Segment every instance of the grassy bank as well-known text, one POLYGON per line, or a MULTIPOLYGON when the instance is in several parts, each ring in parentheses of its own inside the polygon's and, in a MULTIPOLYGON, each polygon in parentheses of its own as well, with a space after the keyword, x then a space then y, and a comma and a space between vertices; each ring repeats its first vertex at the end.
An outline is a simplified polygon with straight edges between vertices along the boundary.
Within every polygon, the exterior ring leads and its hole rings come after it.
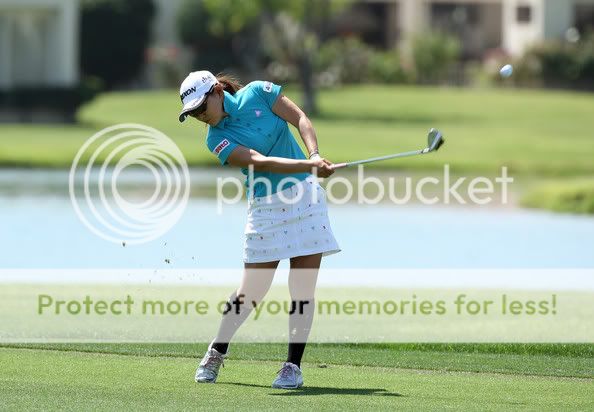
POLYGON ((313 345, 308 348, 303 365, 305 387, 295 391, 273 390, 270 385, 285 354, 285 345, 232 345, 233 355, 229 357, 215 385, 198 385, 193 382, 194 369, 206 345, 110 345, 75 345, 47 346, 43 349, 0 348, 0 357, 3 367, 0 373, 0 403, 4 409, 72 410, 81 408, 99 410, 128 409, 160 409, 228 410, 240 405, 247 410, 311 408, 317 410, 382 410, 457 409, 507 410, 514 408, 546 410, 571 409, 584 410, 593 408, 594 392, 591 349, 581 345, 567 345, 567 356, 559 354, 560 345, 478 345, 476 352, 470 349, 471 345, 313 345))
MULTIPOLYGON (((322 114, 314 120, 323 154, 335 161, 344 161, 420 147, 424 145, 427 131, 431 126, 443 130, 448 144, 436 155, 377 163, 376 168, 439 169, 445 163, 451 164, 453 170, 475 172, 493 172, 503 165, 509 166, 511 172, 569 176, 594 174, 594 138, 591 132, 591 115, 594 111, 594 101, 590 95, 559 92, 508 90, 479 90, 381 86, 359 86, 321 92, 319 97, 322 114)), ((112 93, 103 95, 82 109, 79 115, 80 124, 72 126, 18 125, 0 125, 0 165, 39 165, 55 167, 68 167, 81 144, 102 127, 122 123, 140 123, 162 130, 179 145, 191 165, 217 165, 214 157, 204 146, 205 127, 193 121, 179 125, 177 117, 179 103, 175 91, 112 93)), ((286 93, 299 102, 300 96, 290 88, 286 93)))
POLYGON ((521 200, 521 204, 526 207, 538 208, 542 208, 558 212, 594 214, 594 179, 579 179, 571 181, 560 181, 544 183, 529 191, 521 200))
MULTIPOLYGON (((501 166, 506 166, 512 176, 532 176, 561 179, 561 186, 571 183, 573 198, 591 198, 594 169, 594 137, 591 130, 591 115, 594 111, 594 101, 589 94, 549 91, 379 86, 357 86, 319 92, 321 113, 314 121, 323 155, 336 162, 363 158, 423 147, 428 128, 435 127, 444 131, 447 143, 439 153, 426 156, 384 162, 370 166, 387 170, 438 171, 448 162, 454 174, 497 175, 501 166)), ((177 118, 179 107, 177 93, 173 91, 114 93, 104 94, 81 110, 78 125, 0 125, 0 166, 68 168, 81 145, 91 136, 104 127, 121 123, 140 123, 161 130, 176 142, 191 166, 217 166, 216 158, 204 146, 206 127, 193 121, 179 124, 177 118)), ((591 212, 591 208, 566 200, 567 192, 549 188, 537 191, 523 202, 527 205, 573 212, 591 212)), ((296 101, 301 101, 297 90, 289 88, 286 93, 296 101)))

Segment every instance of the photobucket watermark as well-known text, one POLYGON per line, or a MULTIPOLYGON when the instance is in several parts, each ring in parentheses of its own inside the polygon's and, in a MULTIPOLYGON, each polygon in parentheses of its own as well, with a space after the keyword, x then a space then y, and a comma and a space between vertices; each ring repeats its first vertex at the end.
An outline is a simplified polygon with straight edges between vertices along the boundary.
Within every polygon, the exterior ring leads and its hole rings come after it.
POLYGON ((172 228, 182 216, 188 201, 190 190, 189 172, 184 156, 175 143, 163 133, 153 128, 139 124, 120 124, 103 129, 92 136, 82 145, 74 159, 69 176, 69 193, 74 210, 83 224, 95 234, 106 240, 116 243, 140 244, 156 239, 172 228), (122 175, 139 169, 147 171, 153 191, 138 191, 131 196, 121 190, 122 175))
POLYGON ((453 269, 449 268, 419 269, 328 268, 314 269, 281 268, 275 269, 248 269, 252 284, 248 290, 237 289, 237 283, 245 270, 237 267, 224 269, 192 267, 162 270, 130 268, 108 269, 103 268, 0 269, 0 297, 3 325, 0 331, 0 343, 117 342, 151 342, 155 343, 210 342, 216 337, 226 342, 287 342, 289 335, 292 342, 492 342, 588 343, 594 341, 594 269, 536 268, 453 269), (320 276, 315 293, 303 290, 287 295, 286 281, 291 275, 301 279, 313 275, 320 276), (236 324, 245 323, 238 331, 236 324))
MULTIPOLYGON (((359 165, 356 176, 349 179, 343 176, 333 176, 327 179, 316 178, 319 183, 325 182, 325 195, 328 202, 335 204, 343 204, 351 202, 364 205, 371 205, 387 202, 398 205, 402 205, 414 202, 426 205, 445 204, 465 204, 488 205, 496 202, 505 206, 509 201, 509 185, 514 182, 514 178, 508 175, 508 167, 501 167, 500 174, 494 177, 480 176, 452 176, 450 165, 445 163, 440 177, 435 175, 419 177, 407 176, 382 178, 366 175, 364 165, 359 165)), ((281 202, 288 205, 299 203, 306 195, 311 203, 317 203, 321 193, 317 190, 305 190, 306 183, 293 177, 282 178, 274 188, 269 178, 255 175, 254 168, 249 166, 247 176, 247 191, 250 202, 254 201, 255 192, 270 194, 257 198, 261 203, 281 202), (290 186, 296 190, 283 189, 290 186)), ((224 206, 236 204, 242 200, 245 184, 239 177, 218 177, 217 182, 217 213, 222 214, 224 206), (235 192, 229 196, 229 188, 233 188, 235 192)))

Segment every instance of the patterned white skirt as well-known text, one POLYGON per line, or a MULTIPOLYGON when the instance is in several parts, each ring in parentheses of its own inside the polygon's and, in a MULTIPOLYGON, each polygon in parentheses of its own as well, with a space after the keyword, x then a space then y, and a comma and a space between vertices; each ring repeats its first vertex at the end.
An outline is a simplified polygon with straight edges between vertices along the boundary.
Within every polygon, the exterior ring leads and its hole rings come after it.
POLYGON ((312 175, 305 180, 287 189, 269 196, 250 199, 248 206, 248 218, 245 230, 244 263, 259 263, 321 253, 325 256, 337 253, 341 250, 332 232, 328 216, 325 191, 312 175))

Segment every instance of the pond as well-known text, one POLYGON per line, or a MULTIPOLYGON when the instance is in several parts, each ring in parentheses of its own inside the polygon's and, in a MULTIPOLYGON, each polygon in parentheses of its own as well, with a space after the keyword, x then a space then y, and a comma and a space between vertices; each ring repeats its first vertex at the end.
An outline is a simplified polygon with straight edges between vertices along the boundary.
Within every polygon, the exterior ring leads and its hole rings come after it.
MULTIPOLYGON (((328 268, 594 268, 594 217, 567 215, 509 207, 433 206, 413 205, 399 206, 391 204, 363 205, 349 203, 344 205, 330 205, 330 215, 334 231, 342 249, 341 253, 326 258, 322 265, 328 268)), ((0 268, 240 268, 241 264, 246 203, 225 206, 222 214, 217 214, 215 198, 192 197, 179 222, 161 238, 145 244, 124 246, 101 239, 87 229, 76 216, 67 193, 68 171, 30 171, 8 170, 0 173, 0 268)), ((203 172, 191 174, 193 184, 207 184, 209 179, 203 172)))

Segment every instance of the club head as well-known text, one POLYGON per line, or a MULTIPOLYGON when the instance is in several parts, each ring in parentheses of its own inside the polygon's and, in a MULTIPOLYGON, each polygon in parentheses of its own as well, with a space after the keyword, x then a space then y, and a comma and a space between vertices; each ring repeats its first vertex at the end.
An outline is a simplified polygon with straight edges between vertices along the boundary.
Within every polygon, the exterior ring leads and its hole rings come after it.
POLYGON ((436 151, 442 146, 445 141, 443 137, 443 136, 439 130, 433 128, 429 131, 428 138, 428 145, 429 151, 436 151))

